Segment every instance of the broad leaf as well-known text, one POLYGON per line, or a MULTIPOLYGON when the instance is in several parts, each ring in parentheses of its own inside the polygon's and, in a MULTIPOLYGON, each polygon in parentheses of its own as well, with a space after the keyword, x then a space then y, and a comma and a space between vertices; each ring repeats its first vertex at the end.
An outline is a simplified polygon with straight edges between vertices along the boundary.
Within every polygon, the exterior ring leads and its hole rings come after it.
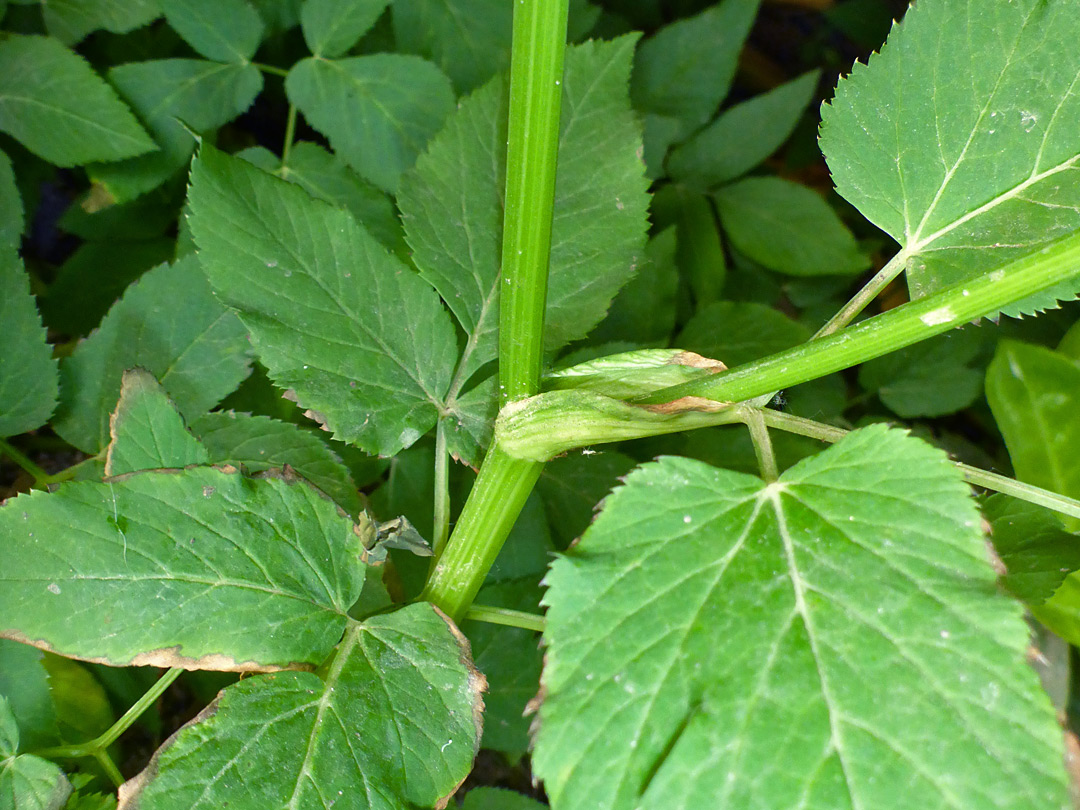
POLYGON ((2 556, 3 587, 0 591, 0 636, 26 641, 61 654, 112 665, 145 665, 241 671, 320 663, 344 632, 346 612, 358 596, 363 579, 359 537, 351 520, 313 488, 272 478, 256 480, 213 468, 197 467, 183 471, 135 473, 108 483, 69 483, 54 494, 37 492, 10 500, 0 511, 0 533, 7 538, 2 556))
POLYGON ((499 407, 497 386, 498 380, 497 375, 492 375, 464 394, 457 396, 447 401, 447 414, 444 418, 447 422, 447 449, 455 459, 474 468, 478 468, 492 437, 494 423, 499 407))
POLYGON ((778 149, 791 134, 815 93, 821 72, 813 71, 729 109, 683 144, 672 151, 667 166, 672 177, 703 188, 732 180, 749 171, 778 149))
POLYGON ((48 32, 66 44, 73 45, 82 40, 87 34, 100 29, 104 29, 114 33, 126 33, 149 23, 162 14, 158 0, 50 0, 42 4, 43 18, 48 32))
POLYGON ((395 0, 392 10, 395 39, 400 49, 429 58, 450 78, 460 93, 472 90, 509 66, 513 6, 501 0, 395 0))
POLYGON ((302 7, 300 17, 303 34, 308 47, 316 57, 336 58, 348 51, 363 34, 367 32, 380 16, 388 4, 389 0, 314 0, 307 0, 302 7))
POLYGON ((160 383, 150 374, 142 369, 136 368, 124 372, 119 402, 110 420, 111 441, 108 448, 105 465, 105 475, 115 476, 138 471, 165 468, 181 468, 191 465, 206 464, 209 460, 207 449, 186 429, 183 420, 160 383))
POLYGON ((328 495, 348 512, 355 515, 360 511, 361 503, 349 472, 341 460, 319 437, 292 424, 265 417, 231 412, 207 414, 192 423, 192 430, 209 452, 211 461, 216 464, 228 464, 255 473, 287 466, 328 495))
POLYGON ((7 700, 0 695, 0 807, 4 810, 58 810, 63 807, 71 791, 71 786, 58 766, 37 756, 17 754, 19 746, 19 730, 7 700))
POLYGON ((1025 657, 1029 637, 1020 606, 1000 593, 983 544, 978 513, 959 472, 938 449, 880 425, 853 432, 831 448, 794 466, 772 484, 686 459, 666 458, 638 469, 607 500, 598 521, 548 575, 545 691, 533 764, 555 808, 747 808, 934 808, 1034 810, 1067 806, 1060 727, 1025 657))
POLYGON ((625 340, 645 343, 656 342, 666 345, 674 329, 676 318, 676 300, 679 277, 675 262, 676 250, 676 228, 670 227, 650 239, 645 248, 645 261, 636 274, 616 296, 606 317, 589 335, 590 342, 598 343, 625 340))
POLYGON ((456 630, 428 604, 416 604, 349 628, 334 657, 320 673, 285 672, 248 678, 224 690, 212 707, 189 724, 156 753, 148 769, 122 787, 120 807, 147 810, 200 810, 225 806, 294 809, 334 806, 335 810, 387 810, 441 806, 468 773, 479 743, 483 677, 471 667, 467 645, 456 630))
POLYGON ((72 166, 93 161, 119 160, 153 150, 155 145, 115 93, 80 56, 64 47, 59 41, 48 37, 10 35, 0 45, 0 130, 8 133, 37 155, 58 166, 72 166))
POLYGON ((387 192, 396 193, 400 175, 411 166, 428 141, 440 128, 453 107, 454 97, 449 81, 433 64, 416 57, 397 54, 379 54, 336 60, 311 58, 300 61, 291 69, 286 80, 286 93, 309 123, 328 138, 335 152, 364 177, 387 192))
POLYGON ((29 285, 29 281, 13 246, 0 245, 0 322, 3 326, 4 346, 0 354, 0 437, 19 434, 43 425, 56 407, 58 388, 57 364, 52 355, 29 285))
POLYGON ((206 133, 225 124, 248 109, 264 85, 261 74, 252 64, 225 64, 194 59, 167 59, 120 65, 110 70, 109 77, 120 93, 136 110, 153 133, 160 148, 159 152, 120 163, 90 167, 92 176, 107 187, 117 199, 129 200, 161 184, 187 164, 195 145, 191 131, 206 133))
POLYGON ((561 549, 579 538, 593 520, 598 504, 635 465, 633 459, 617 451, 605 450, 588 454, 571 454, 557 458, 546 464, 537 484, 537 489, 544 503, 552 530, 561 549))
POLYGON ((16 182, 10 158, 0 149, 0 248, 18 248, 24 227, 24 213, 22 201, 16 182))
MULTIPOLYGON (((552 350, 587 334, 602 318, 617 290, 628 281, 642 257, 648 200, 640 157, 640 135, 625 92, 634 38, 625 37, 610 43, 591 43, 567 49, 545 330, 545 346, 552 350)), ((505 80, 499 77, 466 99, 403 182, 399 200, 408 241, 421 274, 435 286, 470 336, 471 344, 464 366, 469 373, 495 358, 506 130, 505 80)))
POLYGON ((253 7, 245 0, 158 0, 170 26, 201 55, 210 60, 247 64, 253 57, 261 41, 264 27, 261 19, 253 7))
POLYGON ((197 259, 191 255, 171 266, 164 265, 147 273, 127 291, 94 332, 61 364, 61 399, 52 426, 67 441, 87 453, 96 454, 109 443, 109 417, 119 397, 123 371, 140 365, 160 381, 182 415, 189 419, 207 411, 231 391, 250 373, 249 347, 242 323, 213 297, 197 259))
POLYGON ((795 276, 855 274, 869 267, 869 257, 862 253, 852 234, 829 205, 819 194, 805 186, 775 177, 752 177, 721 188, 714 194, 723 227, 734 246, 749 258, 769 269, 795 276))
MULTIPOLYGON (((1072 46, 1080 35, 1080 17, 1069 0, 1019 0, 987 6, 974 0, 927 0, 912 7, 879 53, 839 84, 833 103, 823 108, 822 144, 838 191, 901 244, 906 255, 909 285, 913 296, 921 296, 994 268, 1076 229, 1080 195, 1080 130, 1073 124, 1080 116, 1080 94, 1076 94, 1076 77, 1080 70, 1080 50, 1072 46)), ((1055 296, 1048 293, 1005 312, 1029 311, 1052 303, 1055 296)), ((1080 290, 1080 280, 1055 291, 1058 298, 1080 290)))
POLYGON ((469 791, 466 796, 461 810, 544 810, 548 806, 527 796, 504 789, 492 787, 477 787, 469 791))
POLYGON ((43 660, 45 653, 28 645, 0 638, 0 695, 7 699, 12 713, 19 727, 21 746, 24 750, 35 750, 60 743, 59 730, 48 678, 43 660))
POLYGON ((391 455, 412 444, 434 425, 450 381, 458 346, 453 327, 434 290, 381 246, 346 212, 311 198, 302 189, 276 179, 250 165, 205 146, 192 171, 190 222, 207 274, 221 299, 236 309, 250 332, 258 355, 278 385, 295 391, 296 400, 338 437, 372 453, 391 455))
POLYGON ((699 308, 674 342, 680 347, 719 360, 731 368, 795 346, 808 340, 812 334, 805 326, 771 307, 751 302, 722 301, 699 308))

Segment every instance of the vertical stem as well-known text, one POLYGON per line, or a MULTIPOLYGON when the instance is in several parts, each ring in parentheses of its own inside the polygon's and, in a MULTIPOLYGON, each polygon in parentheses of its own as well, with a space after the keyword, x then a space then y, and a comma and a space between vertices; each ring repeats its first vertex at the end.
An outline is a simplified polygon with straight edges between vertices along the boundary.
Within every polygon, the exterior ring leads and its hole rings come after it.
POLYGON ((449 536, 450 503, 448 474, 449 470, 449 456, 446 439, 446 419, 441 416, 437 424, 435 447, 433 522, 434 526, 432 543, 434 554, 433 560, 437 562, 443 551, 449 536))
MULTIPOLYGON (((543 326, 558 145, 562 71, 569 0, 515 0, 511 67, 506 184, 500 300, 500 381, 502 402, 530 396, 538 392, 543 348, 543 326)), ((542 464, 514 459, 502 452, 496 440, 491 446, 445 550, 420 597, 432 602, 455 620, 462 618, 474 599, 542 470, 542 464)))
POLYGON ((287 165, 294 139, 297 119, 297 108, 294 104, 290 104, 288 109, 285 133, 282 151, 281 161, 283 167, 287 165))
POLYGON ((754 409, 747 417, 746 424, 750 432, 757 460, 763 479, 768 483, 775 481, 779 476, 778 469, 769 433, 762 414, 761 409, 754 409))

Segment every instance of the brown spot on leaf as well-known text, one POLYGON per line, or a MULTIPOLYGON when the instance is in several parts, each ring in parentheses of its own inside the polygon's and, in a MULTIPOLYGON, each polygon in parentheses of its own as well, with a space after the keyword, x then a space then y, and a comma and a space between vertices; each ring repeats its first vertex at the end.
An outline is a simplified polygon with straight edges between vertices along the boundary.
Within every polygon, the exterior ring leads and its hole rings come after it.
POLYGON ((716 401, 701 397, 687 396, 668 402, 643 406, 647 410, 660 414, 676 414, 695 411, 711 413, 721 411, 729 407, 731 403, 716 401))
POLYGON ((706 357, 691 351, 684 350, 673 356, 669 361, 670 364, 676 364, 694 368, 708 370, 715 373, 726 370, 728 367, 721 361, 706 357))

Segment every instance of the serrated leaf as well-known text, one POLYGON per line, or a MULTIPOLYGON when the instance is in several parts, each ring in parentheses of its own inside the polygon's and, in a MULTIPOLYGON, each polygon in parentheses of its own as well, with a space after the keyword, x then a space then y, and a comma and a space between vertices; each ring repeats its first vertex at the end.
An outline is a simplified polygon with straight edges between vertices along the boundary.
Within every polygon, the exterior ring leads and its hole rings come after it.
POLYGON ((124 34, 149 23, 161 14, 158 0, 50 0, 42 3, 43 19, 48 32, 67 45, 75 45, 89 33, 102 29, 115 33, 124 34))
POLYGON ((46 37, 10 35, 0 45, 0 130, 8 133, 33 153, 58 166, 72 166, 93 161, 119 160, 153 150, 156 146, 115 93, 91 68, 84 59, 54 39, 46 37))
POLYGON ((225 689, 211 708, 191 722, 156 753, 148 769, 121 788, 121 808, 148 810, 196 810, 227 806, 297 809, 331 805, 338 810, 396 810, 408 807, 430 807, 447 798, 468 773, 479 742, 483 679, 470 665, 468 647, 457 631, 430 604, 416 604, 351 627, 322 676, 298 671, 251 677, 225 689), (219 779, 206 780, 206 773, 219 773, 219 779))
POLYGON ((863 364, 859 371, 859 384, 868 392, 876 392, 883 404, 902 418, 935 417, 956 412, 971 405, 981 394, 983 374, 983 349, 991 336, 974 327, 950 332, 863 364))
POLYGON ((250 332, 256 351, 278 386, 294 390, 299 404, 313 411, 334 435, 374 454, 391 455, 412 444, 434 425, 451 378, 458 345, 453 326, 433 289, 381 246, 345 211, 333 208, 241 161, 204 146, 192 172, 190 221, 204 267, 219 297, 237 310, 250 332))
POLYGON ((5 345, 0 354, 0 437, 15 435, 34 429, 45 423, 56 407, 58 388, 57 364, 52 355, 27 277, 13 246, 0 245, 0 323, 3 327, 5 345))
POLYGON ((403 231, 394 206, 388 195, 362 179, 338 157, 317 144, 299 141, 290 151, 287 165, 283 165, 278 157, 265 148, 257 147, 246 149, 236 155, 283 179, 301 186, 312 196, 337 206, 347 208, 367 230, 386 247, 404 258, 405 252, 403 231))
MULTIPOLYGON (((545 345, 550 351, 587 334, 602 318, 616 292, 631 277, 643 251, 648 199, 639 154, 640 134, 627 100, 626 83, 634 39, 632 35, 610 43, 591 43, 566 49, 560 144, 552 228, 552 245, 545 322, 545 345), (596 120, 605 121, 601 131, 595 126, 596 120)), ((472 345, 465 360, 466 376, 495 357, 506 134, 505 80, 497 78, 465 100, 404 181, 398 200, 410 245, 421 274, 434 285, 471 337, 472 345)))
POLYGON ((793 276, 808 276, 854 274, 869 268, 870 258, 861 251, 853 236, 834 211, 820 195, 805 186, 775 177, 753 177, 723 187, 714 193, 722 225, 732 244, 747 257, 769 269, 793 276))
POLYGON ((471 91, 509 66, 513 7, 502 0, 395 0, 392 8, 394 35, 399 48, 428 58, 450 77, 459 93, 471 91))
POLYGON ((318 437, 292 424, 261 416, 230 412, 206 414, 191 424, 192 430, 207 449, 212 463, 242 467, 249 472, 257 473, 287 465, 298 474, 320 489, 351 514, 357 514, 361 507, 356 487, 348 470, 338 456, 318 437))
POLYGON ((991 525, 991 535, 994 547, 1006 569, 1003 584, 1016 597, 1031 605, 1040 605, 1053 595, 1069 573, 1080 569, 1080 538, 1066 531, 1057 515, 1047 509, 996 493, 988 498, 983 507, 984 515, 991 525))
POLYGON ((1061 734, 1049 702, 1024 659, 1029 638, 1020 606, 998 592, 970 492, 943 452, 881 425, 851 433, 831 448, 794 466, 773 483, 684 459, 666 458, 638 469, 608 498, 596 523, 548 575, 545 690, 533 763, 555 808, 781 808, 796 807, 902 809, 917 807, 1026 810, 1066 807, 1069 789, 1061 762, 1061 734), (604 769, 589 767, 603 750, 604 769))
MULTIPOLYGON (((918 298, 1006 263, 1076 229, 1080 205, 1080 131, 1072 124, 1080 115, 1080 96, 1075 91, 1075 79, 1080 70, 1080 51, 1070 45, 1080 34, 1080 18, 1069 0, 1026 0, 997 4, 986 14, 975 0, 932 0, 915 5, 893 31, 882 50, 840 83, 833 102, 822 109, 822 145, 838 191, 872 221, 900 243, 906 255, 909 289, 918 298)), ((1033 311, 1080 290, 1077 279, 1062 288, 1006 310, 1010 314, 1033 311)))
POLYGON ((302 32, 309 49, 316 57, 335 58, 344 54, 372 27, 388 5, 389 0, 306 0, 301 9, 300 16, 302 32))
POLYGON ((453 107, 454 97, 449 81, 436 66, 417 57, 398 54, 379 54, 335 60, 309 58, 298 62, 290 71, 286 81, 286 93, 311 125, 328 138, 335 152, 361 175, 383 190, 396 194, 400 173, 410 168, 428 141, 440 128, 453 107))
POLYGON ((0 149, 0 249, 11 248, 18 248, 24 227, 24 210, 20 193, 17 186, 10 158, 0 149))
POLYGON ((751 170, 779 148, 789 137, 812 99, 820 77, 820 71, 812 71, 725 111, 718 118, 671 152, 666 165, 670 175, 695 187, 705 188, 732 180, 751 170))
POLYGON ((99 453, 109 442, 109 416, 119 397, 124 370, 142 366, 160 381, 183 416, 189 419, 209 410, 248 375, 250 347, 242 323, 213 297, 197 259, 191 255, 171 266, 163 265, 143 275, 112 308, 98 329, 82 342, 61 365, 61 399, 51 426, 69 443, 90 454, 99 453))
POLYGON ((71 786, 58 766, 37 756, 16 754, 19 747, 19 730, 6 699, 0 695, 0 807, 4 810, 58 810, 63 806, 71 792, 71 786))
POLYGON ((104 473, 109 477, 138 471, 165 468, 181 468, 210 462, 207 449, 187 430, 181 417, 162 386, 151 374, 140 368, 124 371, 119 402, 110 419, 111 441, 107 450, 104 473))
POLYGON ((616 451, 605 450, 588 454, 572 454, 556 458, 546 464, 537 484, 537 490, 542 498, 549 517, 549 523, 561 549, 567 547, 582 534, 593 520, 598 504, 635 465, 634 459, 616 451))
POLYGON ((246 64, 252 59, 261 41, 264 28, 261 18, 252 6, 244 0, 158 0, 169 24, 179 35, 201 55, 208 59, 220 62, 246 64))
POLYGON ((679 277, 675 263, 676 245, 676 228, 670 227, 654 236, 645 246, 645 260, 635 276, 619 291, 603 321, 589 333, 590 342, 598 343, 625 340, 645 343, 656 342, 666 346, 676 325, 676 299, 679 277))
POLYGON ((119 200, 130 200, 163 183, 188 163, 195 145, 191 132, 206 133, 223 125, 247 110, 262 89, 263 79, 258 69, 250 64, 226 64, 195 59, 167 59, 119 65, 110 70, 109 77, 120 93, 136 110, 151 130, 160 148, 160 152, 111 165, 90 166, 91 175, 100 182, 119 200))
POLYGON ((492 439, 494 423, 499 407, 497 384, 497 375, 493 375, 463 394, 447 401, 447 414, 444 418, 447 422, 447 450, 456 460, 477 469, 492 439))
POLYGON ((736 69, 738 57, 756 15, 759 4, 757 0, 724 0, 698 15, 671 23, 642 43, 634 63, 632 94, 635 107, 643 111, 673 117, 683 122, 688 131, 706 122, 712 115, 728 91, 736 69))
POLYGON ((136 473, 108 483, 69 483, 53 494, 37 492, 12 499, 0 510, 0 531, 7 539, 2 553, 3 587, 0 591, 0 636, 26 641, 61 654, 116 666, 143 665, 241 671, 320 663, 342 636, 348 610, 359 594, 364 569, 353 521, 313 488, 272 478, 256 480, 213 468, 197 467, 182 471, 136 473))
POLYGON ((466 795, 462 810, 544 810, 547 806, 527 796, 505 789, 490 787, 478 787, 469 791, 466 795))

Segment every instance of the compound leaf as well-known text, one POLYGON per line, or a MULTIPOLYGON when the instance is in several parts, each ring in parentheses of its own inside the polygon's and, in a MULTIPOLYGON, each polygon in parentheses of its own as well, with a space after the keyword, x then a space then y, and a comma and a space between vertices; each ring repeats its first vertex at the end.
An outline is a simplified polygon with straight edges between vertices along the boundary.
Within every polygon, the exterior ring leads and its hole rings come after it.
MULTIPOLYGON (((1080 118, 1080 95, 1076 91, 1080 51, 1071 45, 1080 37, 1080 17, 1070 0, 1023 0, 995 5, 989 14, 978 0, 928 0, 911 8, 878 53, 839 84, 834 101, 823 108, 822 145, 838 191, 899 243, 906 255, 909 286, 915 297, 979 275, 1075 230, 1080 223, 1080 130, 1073 123, 1080 118)), ((1005 309, 1006 313, 1032 312, 1080 290, 1080 278, 1061 288, 1005 309)))
POLYGON ((1061 762, 1061 735, 1052 707, 1024 659, 1029 640, 1020 605, 998 592, 971 495, 943 451, 881 425, 851 433, 830 449, 798 463, 772 484, 687 459, 665 458, 637 469, 606 501, 598 520, 548 574, 545 691, 533 764, 555 807, 674 809, 712 807, 764 808, 814 807, 889 810, 922 806, 958 810, 1065 808, 1069 789, 1061 762))
POLYGON ((44 424, 56 406, 58 391, 58 377, 57 364, 46 341, 46 334, 30 290, 29 280, 13 246, 0 245, 0 322, 3 326, 5 347, 0 353, 0 437, 20 434, 44 424))
POLYGON ((153 150, 156 146, 115 93, 92 69, 83 58, 50 37, 9 35, 0 45, 0 130, 8 133, 37 155, 58 166, 68 167, 93 161, 119 160, 153 150))
POLYGON ((162 386, 151 374, 139 367, 123 372, 120 399, 110 421, 110 434, 112 438, 107 451, 105 470, 107 477, 138 471, 165 468, 181 468, 191 465, 205 464, 210 460, 206 448, 187 430, 181 417, 162 386))
POLYGON ((53 763, 39 757, 30 755, 17 755, 19 744, 19 730, 7 699, 0 694, 0 806, 6 810, 58 810, 63 807, 72 790, 71 786, 59 767, 53 763))
POLYGON ((102 29, 115 33, 126 33, 149 23, 162 14, 158 0, 48 0, 42 8, 45 25, 49 33, 67 45, 75 45, 91 32, 102 29))
POLYGON ((434 425, 450 382, 457 351, 455 331, 434 290, 371 237, 348 212, 315 200, 295 185, 277 179, 239 159, 231 158, 205 145, 193 167, 189 199, 191 227, 207 274, 220 298, 235 309, 250 331, 257 353, 277 385, 295 392, 296 400, 338 437, 374 454, 391 455, 410 445, 434 425))
POLYGON ((69 656, 117 666, 144 665, 239 671, 320 663, 342 636, 348 610, 359 595, 365 568, 358 558, 362 547, 352 519, 311 487, 273 478, 249 479, 236 472, 198 466, 184 471, 139 472, 104 483, 72 483, 51 494, 36 492, 13 499, 0 509, 0 532, 5 537, 0 578, 0 634, 69 656))
POLYGON ((389 0, 314 0, 306 0, 300 11, 301 28, 306 42, 313 55, 329 59, 339 57, 351 48, 363 34, 369 30, 388 5, 389 0))
POLYGON ((171 266, 162 264, 135 282, 109 312, 98 329, 78 344, 72 355, 60 365, 61 397, 52 426, 67 442, 90 454, 96 454, 110 442, 109 418, 121 392, 123 371, 139 365, 160 381, 184 418, 190 419, 207 411, 237 386, 250 372, 249 345, 244 328, 238 319, 214 298, 196 257, 188 256, 171 266))
POLYGON ((264 28, 262 20, 253 7, 244 0, 158 0, 170 26, 201 55, 210 60, 247 64, 254 55, 261 41, 264 28))
POLYGON ((334 150, 362 176, 388 192, 396 193, 401 173, 411 166, 430 138, 439 130, 454 104, 454 95, 448 79, 436 66, 418 57, 398 54, 379 54, 335 60, 312 58, 302 60, 291 69, 286 80, 287 95, 309 123, 328 138, 334 150))
POLYGON ((471 665, 467 643, 442 615, 426 602, 350 626, 333 659, 320 673, 285 672, 251 677, 225 689, 210 708, 190 723, 156 753, 148 769, 120 789, 120 808, 147 810, 207 810, 227 806, 295 809, 332 806, 337 810, 387 810, 441 806, 468 773, 479 744, 483 678, 471 665))

